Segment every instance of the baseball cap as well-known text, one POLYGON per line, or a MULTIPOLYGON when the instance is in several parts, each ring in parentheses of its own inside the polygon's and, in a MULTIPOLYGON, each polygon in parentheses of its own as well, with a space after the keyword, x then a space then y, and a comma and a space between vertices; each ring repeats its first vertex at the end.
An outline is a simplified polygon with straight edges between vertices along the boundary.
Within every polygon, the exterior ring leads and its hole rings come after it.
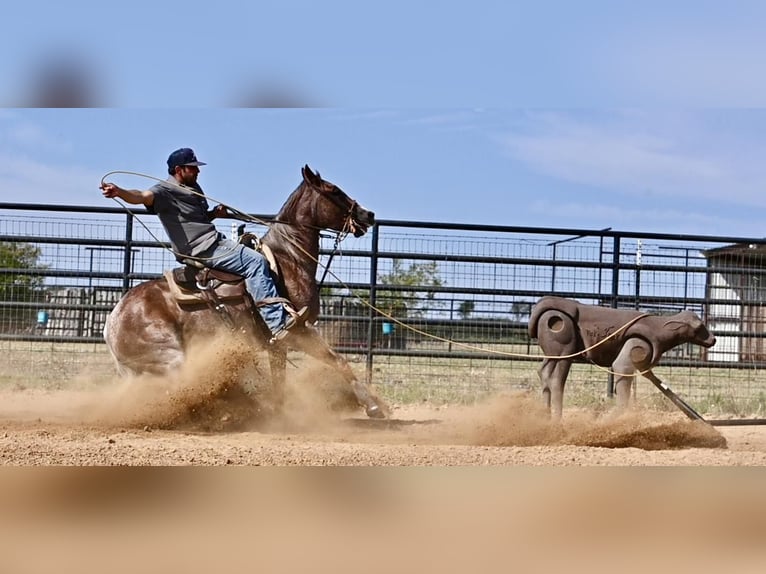
POLYGON ((191 148, 181 148, 172 152, 168 158, 167 162, 169 169, 173 169, 178 166, 202 166, 207 164, 198 160, 194 152, 191 148))

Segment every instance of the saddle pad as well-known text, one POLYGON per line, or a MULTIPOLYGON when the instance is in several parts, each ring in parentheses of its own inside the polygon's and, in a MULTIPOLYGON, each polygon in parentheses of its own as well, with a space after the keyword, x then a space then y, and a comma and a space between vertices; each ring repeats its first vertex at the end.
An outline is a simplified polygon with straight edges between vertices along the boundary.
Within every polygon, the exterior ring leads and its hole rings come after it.
POLYGON ((173 270, 165 270, 163 274, 169 286, 171 294, 173 295, 174 299, 181 303, 187 302, 188 303, 204 303, 205 299, 197 292, 185 290, 182 290, 176 282, 174 277, 173 270))

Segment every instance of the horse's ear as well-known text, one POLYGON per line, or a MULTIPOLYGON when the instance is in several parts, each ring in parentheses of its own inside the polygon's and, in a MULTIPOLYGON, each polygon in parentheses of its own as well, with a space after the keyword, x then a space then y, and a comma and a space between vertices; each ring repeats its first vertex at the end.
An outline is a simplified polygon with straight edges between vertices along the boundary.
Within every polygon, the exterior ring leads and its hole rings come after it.
POLYGON ((307 164, 302 168, 302 173, 304 180, 308 183, 316 186, 320 185, 321 181, 318 172, 315 174, 307 164))

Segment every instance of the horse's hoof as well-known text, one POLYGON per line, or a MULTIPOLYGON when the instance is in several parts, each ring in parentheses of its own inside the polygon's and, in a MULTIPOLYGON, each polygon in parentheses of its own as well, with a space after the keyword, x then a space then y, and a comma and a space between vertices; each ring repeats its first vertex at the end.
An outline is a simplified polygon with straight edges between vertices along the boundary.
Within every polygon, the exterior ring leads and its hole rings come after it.
POLYGON ((368 417, 378 419, 382 419, 386 417, 386 416, 382 409, 377 405, 373 405, 366 408, 366 413, 368 417))

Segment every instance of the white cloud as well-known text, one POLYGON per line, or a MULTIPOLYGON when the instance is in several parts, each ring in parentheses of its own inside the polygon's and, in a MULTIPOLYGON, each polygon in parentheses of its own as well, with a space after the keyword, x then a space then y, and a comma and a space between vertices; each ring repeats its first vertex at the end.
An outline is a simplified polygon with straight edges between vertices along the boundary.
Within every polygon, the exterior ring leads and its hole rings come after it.
POLYGON ((89 205, 99 203, 101 199, 99 189, 100 175, 75 165, 60 167, 42 163, 27 157, 0 152, 0 186, 3 201, 30 203, 45 203, 89 205))
POLYGON ((4 132, 9 144, 21 146, 25 148, 34 149, 38 151, 45 151, 54 152, 58 154, 66 154, 71 152, 72 148, 71 142, 69 142, 44 131, 41 127, 31 123, 21 123, 8 127, 4 132))
MULTIPOLYGON (((766 176, 766 168, 753 164, 752 153, 744 153, 744 147, 753 143, 742 138, 743 154, 738 154, 737 149, 725 148, 715 149, 717 133, 704 131, 704 126, 691 122, 667 128, 663 124, 663 114, 620 114, 602 114, 594 118, 575 119, 574 114, 534 114, 529 117, 530 123, 515 132, 501 136, 499 141, 504 153, 539 174, 570 183, 590 187, 603 192, 645 196, 653 193, 666 198, 735 202, 743 205, 766 206, 766 195, 762 191, 766 176), (706 146, 700 145, 701 140, 712 143, 706 146)), ((733 143, 730 138, 725 144, 729 147, 733 143)))
POLYGON ((577 201, 562 202, 546 200, 532 202, 529 207, 530 212, 545 217, 550 226, 567 227, 582 229, 602 229, 607 227, 620 231, 634 231, 656 233, 674 233, 692 235, 709 235, 739 237, 760 237, 764 235, 762 223, 758 220, 748 221, 738 217, 731 218, 715 213, 700 212, 691 206, 687 209, 668 208, 660 203, 654 201, 638 202, 630 206, 577 201))

